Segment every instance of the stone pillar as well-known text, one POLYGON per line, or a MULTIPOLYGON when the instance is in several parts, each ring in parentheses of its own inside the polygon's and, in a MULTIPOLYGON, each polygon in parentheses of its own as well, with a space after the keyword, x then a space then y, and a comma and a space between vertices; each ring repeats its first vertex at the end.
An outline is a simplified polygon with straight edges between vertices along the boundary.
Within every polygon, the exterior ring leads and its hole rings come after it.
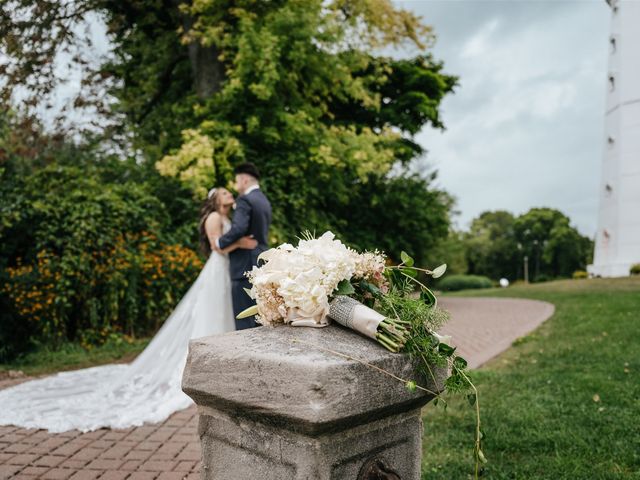
MULTIPOLYGON (((420 474, 423 429, 420 414, 421 408, 434 397, 421 391, 409 392, 403 383, 357 361, 339 356, 326 350, 343 353, 388 371, 402 378, 415 378, 414 368, 406 355, 390 353, 373 341, 336 325, 326 328, 264 327, 192 340, 183 379, 183 390, 197 403, 199 414, 199 431, 202 447, 202 478, 208 480, 245 480, 255 478, 263 480, 354 480, 378 478, 417 480, 420 474)), ((442 391, 446 369, 435 369, 436 383, 423 379, 421 383, 431 390, 442 391)))

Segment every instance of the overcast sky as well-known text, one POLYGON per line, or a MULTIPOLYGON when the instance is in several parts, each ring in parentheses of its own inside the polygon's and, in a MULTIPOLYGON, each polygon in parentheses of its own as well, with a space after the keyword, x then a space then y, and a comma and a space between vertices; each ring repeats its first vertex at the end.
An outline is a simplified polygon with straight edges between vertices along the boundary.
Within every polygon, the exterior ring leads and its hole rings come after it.
POLYGON ((429 128, 418 134, 418 141, 430 151, 423 163, 439 171, 439 185, 457 197, 458 227, 466 228, 471 219, 486 210, 505 209, 517 214, 536 206, 547 206, 562 210, 585 235, 593 236, 596 230, 598 194, 604 125, 605 86, 608 50, 609 9, 604 0, 546 1, 458 1, 416 0, 397 3, 420 14, 434 29, 437 36, 434 55, 445 62, 446 72, 460 77, 460 85, 455 94, 448 96, 441 107, 447 130, 442 132, 429 128))

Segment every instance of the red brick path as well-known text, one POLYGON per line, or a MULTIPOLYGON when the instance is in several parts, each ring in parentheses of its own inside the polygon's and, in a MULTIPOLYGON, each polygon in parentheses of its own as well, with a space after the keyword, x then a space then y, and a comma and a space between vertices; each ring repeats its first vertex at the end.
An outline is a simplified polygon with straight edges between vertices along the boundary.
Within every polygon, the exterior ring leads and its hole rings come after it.
POLYGON ((87 433, 73 431, 57 434, 50 434, 43 430, 28 429, 0 426, 0 479, 19 479, 126 480, 178 480, 183 479, 198 480, 200 467, 200 447, 197 435, 197 418, 195 406, 172 415, 165 423, 121 430, 103 429, 87 433))
POLYGON ((549 303, 535 300, 508 298, 478 298, 442 297, 439 304, 451 313, 451 319, 442 329, 440 333, 452 336, 453 343, 457 348, 461 356, 467 360, 470 368, 477 368, 509 348, 513 341, 533 331, 553 314, 555 307, 549 303))

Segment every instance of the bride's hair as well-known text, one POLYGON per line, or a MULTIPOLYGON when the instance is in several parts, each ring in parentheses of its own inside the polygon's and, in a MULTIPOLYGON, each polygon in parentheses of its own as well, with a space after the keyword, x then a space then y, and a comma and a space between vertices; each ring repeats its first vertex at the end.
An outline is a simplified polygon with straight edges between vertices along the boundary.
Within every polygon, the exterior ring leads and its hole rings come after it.
POLYGON ((205 228, 205 223, 209 215, 214 212, 219 211, 220 205, 219 199, 221 190, 220 188, 213 188, 210 192, 201 209, 199 225, 199 231, 200 241, 199 243, 202 254, 208 257, 211 252, 211 248, 205 228))

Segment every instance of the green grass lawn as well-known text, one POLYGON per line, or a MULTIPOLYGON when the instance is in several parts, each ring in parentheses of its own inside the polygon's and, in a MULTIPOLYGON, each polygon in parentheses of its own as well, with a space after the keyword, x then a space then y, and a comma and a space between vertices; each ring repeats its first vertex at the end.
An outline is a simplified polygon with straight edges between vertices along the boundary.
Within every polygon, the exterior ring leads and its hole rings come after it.
POLYGON ((148 343, 150 339, 138 339, 130 343, 125 341, 110 341, 101 346, 87 350, 76 344, 66 344, 60 350, 41 349, 25 355, 10 363, 0 363, 0 379, 7 376, 8 370, 18 370, 27 375, 41 375, 66 370, 70 370, 117 362, 128 362, 134 359, 136 355, 142 351, 148 343))
MULTIPOLYGON (((479 391, 482 421, 485 434, 483 450, 489 462, 485 468, 484 479, 640 479, 640 278, 629 279, 561 281, 502 289, 460 292, 455 296, 480 296, 521 297, 549 301, 557 307, 554 316, 531 334, 515 342, 511 349, 472 374, 479 391)), ((446 412, 431 405, 426 408, 422 479, 464 479, 473 477, 473 461, 472 457, 474 417, 472 408, 463 400, 452 400, 446 412)))

